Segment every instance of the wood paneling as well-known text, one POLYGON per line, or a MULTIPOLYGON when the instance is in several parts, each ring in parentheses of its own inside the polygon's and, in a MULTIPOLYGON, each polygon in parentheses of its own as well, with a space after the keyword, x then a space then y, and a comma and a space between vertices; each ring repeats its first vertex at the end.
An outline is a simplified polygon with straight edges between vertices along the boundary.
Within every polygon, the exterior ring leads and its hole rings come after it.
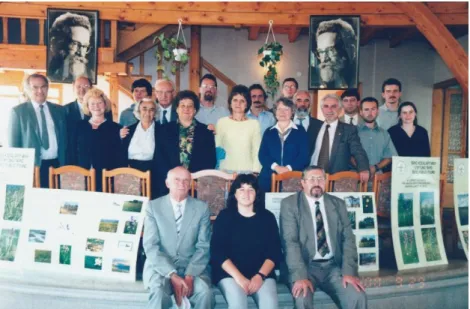
POLYGON ((441 155, 442 144, 443 122, 444 110, 443 112, 444 98, 444 89, 434 89, 432 97, 432 107, 431 134, 431 157, 440 157, 441 155))

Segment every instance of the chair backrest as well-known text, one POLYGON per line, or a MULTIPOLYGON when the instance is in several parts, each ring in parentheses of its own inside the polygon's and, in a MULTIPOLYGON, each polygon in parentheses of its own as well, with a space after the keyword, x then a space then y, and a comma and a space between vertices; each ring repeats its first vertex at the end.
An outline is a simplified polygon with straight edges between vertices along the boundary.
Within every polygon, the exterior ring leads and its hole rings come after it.
POLYGON ((359 173, 351 171, 345 171, 332 174, 327 174, 326 181, 327 186, 326 187, 326 192, 367 192, 367 183, 361 182, 359 173))
POLYGON ((110 170, 103 169, 103 175, 102 182, 103 192, 125 194, 129 195, 144 196, 151 198, 151 182, 150 180, 151 176, 150 171, 143 172, 139 170, 132 168, 127 167, 123 168, 118 168, 110 170))
POLYGON ((302 172, 298 171, 291 171, 280 174, 273 173, 271 180, 271 192, 285 192, 296 192, 303 189, 302 188, 300 181, 302 178, 302 172), (282 187, 281 185, 282 182, 282 187))
POLYGON ((191 196, 199 199, 207 203, 211 213, 211 216, 217 216, 221 210, 225 208, 226 204, 226 200, 228 196, 232 182, 237 177, 237 173, 228 173, 218 170, 203 170, 191 174, 192 178, 191 185, 191 196))
POLYGON ((40 180, 40 167, 38 166, 34 166, 33 187, 35 188, 39 188, 41 187, 40 180))
POLYGON ((373 187, 373 191, 374 191, 377 210, 377 215, 383 217, 390 218, 391 204, 391 181, 392 173, 390 172, 380 174, 375 174, 374 178, 373 187))
POLYGON ((57 168, 51 167, 49 169, 49 188, 54 189, 80 190, 81 191, 96 191, 96 180, 95 171, 93 168, 89 170, 83 168, 78 166, 68 165, 57 168))

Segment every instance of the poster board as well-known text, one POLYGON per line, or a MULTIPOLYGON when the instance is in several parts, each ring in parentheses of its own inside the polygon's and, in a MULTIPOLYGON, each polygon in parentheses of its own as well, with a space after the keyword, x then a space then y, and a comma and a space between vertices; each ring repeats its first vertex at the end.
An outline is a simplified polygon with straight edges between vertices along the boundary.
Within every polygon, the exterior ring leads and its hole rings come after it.
POLYGON ((391 212, 392 235, 396 261, 399 270, 446 264, 448 263, 443 243, 439 203, 440 199, 439 185, 440 171, 440 158, 403 157, 393 156, 391 212))
MULTIPOLYGON (((37 270, 47 272, 53 272, 113 279, 134 281, 136 277, 136 269, 137 255, 148 199, 144 197, 80 191, 41 189, 29 188, 24 195, 24 208, 21 222, 0 221, 0 245, 9 252, 0 259, 0 267, 9 267, 24 270, 37 270)), ((4 214, 3 204, 0 208, 0 214, 4 214)))
POLYGON ((453 186, 454 190, 454 203, 456 220, 460 241, 464 250, 465 254, 468 260, 468 184, 468 159, 464 158, 455 158, 454 161, 454 182, 453 186))

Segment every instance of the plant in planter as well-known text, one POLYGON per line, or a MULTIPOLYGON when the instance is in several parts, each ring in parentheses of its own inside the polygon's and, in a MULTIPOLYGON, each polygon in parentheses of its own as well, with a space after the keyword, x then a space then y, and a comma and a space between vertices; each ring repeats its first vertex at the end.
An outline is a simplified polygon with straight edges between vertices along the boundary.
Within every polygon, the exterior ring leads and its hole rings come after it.
POLYGON ((157 60, 157 71, 163 71, 165 77, 168 78, 168 75, 166 71, 167 66, 170 66, 170 71, 172 75, 176 74, 176 71, 182 71, 185 65, 188 63, 189 59, 188 49, 187 48, 185 42, 173 37, 167 39, 163 33, 153 39, 158 45, 155 53, 157 60), (160 65, 160 60, 162 62, 160 65))
POLYGON ((277 72, 276 65, 280 60, 280 58, 283 53, 283 47, 279 42, 274 41, 274 42, 264 44, 258 51, 258 55, 262 55, 263 57, 259 63, 261 67, 268 68, 264 76, 264 82, 267 89, 267 92, 271 97, 274 100, 280 85, 277 72))

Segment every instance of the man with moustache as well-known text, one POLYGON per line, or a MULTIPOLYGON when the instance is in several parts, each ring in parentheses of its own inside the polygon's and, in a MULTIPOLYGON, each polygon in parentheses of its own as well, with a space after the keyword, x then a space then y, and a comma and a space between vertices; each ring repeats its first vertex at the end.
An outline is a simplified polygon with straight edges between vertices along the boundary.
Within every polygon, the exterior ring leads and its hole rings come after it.
POLYGON ((215 106, 215 101, 217 93, 217 81, 214 75, 210 74, 205 74, 200 81, 200 108, 198 112, 195 116, 196 120, 208 126, 208 129, 215 132, 215 126, 218 120, 223 117, 229 116, 230 114, 229 110, 225 107, 221 106, 215 106))
POLYGON ((360 95, 357 89, 347 89, 342 93, 341 97, 342 107, 344 111, 344 115, 340 117, 340 122, 351 124, 356 126, 363 123, 363 119, 360 117, 359 112, 360 95))
POLYGON ((260 124, 261 132, 262 137, 267 128, 271 127, 271 126, 275 125, 276 121, 274 115, 270 112, 266 110, 266 104, 267 95, 263 87, 259 84, 254 84, 249 87, 249 93, 251 98, 252 104, 250 109, 247 113, 246 116, 250 119, 258 120, 260 124))
POLYGON ((323 123, 319 120, 310 116, 310 107, 311 101, 309 92, 304 90, 298 90, 293 97, 293 101, 296 106, 296 110, 293 122, 297 125, 302 125, 307 132, 310 124, 317 124, 319 127, 323 123))
POLYGON ((401 82, 394 78, 389 78, 383 82, 382 87, 382 96, 385 102, 379 109, 379 115, 377 118, 377 122, 379 126, 383 129, 387 131, 389 128, 398 123, 398 115, 397 113, 402 93, 401 91, 402 89, 401 82))
POLYGON ((296 79, 291 77, 289 77, 284 80, 282 84, 282 97, 285 97, 291 100, 292 100, 294 95, 297 91, 298 87, 298 83, 296 79))
POLYGON ((388 132, 379 126, 376 122, 377 117, 379 114, 378 100, 372 97, 365 97, 360 103, 360 113, 365 123, 358 125, 358 133, 361 143, 367 154, 369 161, 370 180, 368 184, 369 190, 372 188, 372 180, 376 173, 381 173, 383 169, 388 167, 392 162, 392 156, 397 156, 396 150, 388 132))
POLYGON ((356 242, 346 208, 345 202, 341 199, 325 193, 325 171, 318 166, 309 166, 303 172, 301 183, 303 190, 282 200, 281 204, 280 223, 281 242, 283 249, 289 274, 288 277, 296 309, 314 309, 313 296, 315 289, 320 288, 330 296, 340 308, 359 309, 367 308, 367 298, 364 287, 358 277, 357 252, 356 242))
POLYGON ((134 110, 136 103, 140 102, 143 98, 152 96, 152 90, 153 92, 152 86, 147 79, 142 78, 135 80, 132 84, 131 89, 134 102, 130 107, 121 112, 119 123, 121 126, 126 127, 130 126, 134 124, 138 121, 134 114, 134 110))

